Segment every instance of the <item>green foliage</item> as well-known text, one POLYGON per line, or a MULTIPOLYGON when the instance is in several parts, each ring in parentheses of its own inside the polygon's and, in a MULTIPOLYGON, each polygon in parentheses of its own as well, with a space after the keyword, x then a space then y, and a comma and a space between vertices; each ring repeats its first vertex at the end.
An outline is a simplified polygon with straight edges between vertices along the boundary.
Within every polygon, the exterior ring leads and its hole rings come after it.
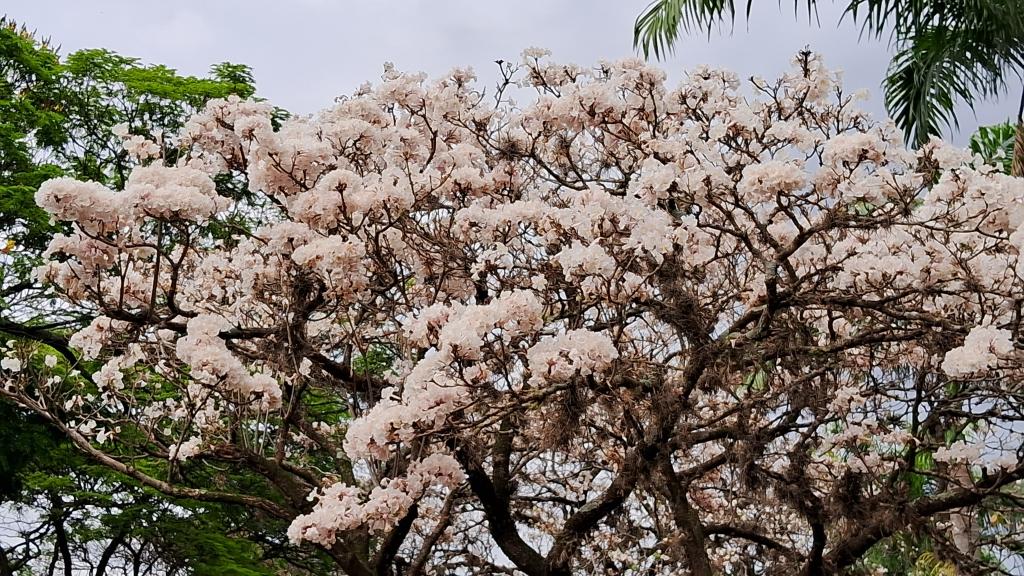
POLYGON ((932 452, 925 450, 915 453, 913 471, 909 472, 908 477, 908 486, 911 499, 920 498, 926 494, 926 488, 929 481, 929 477, 926 473, 931 472, 934 468, 934 461, 932 452))
POLYGON ((393 353, 388 349, 382 346, 370 346, 365 354, 355 357, 352 362, 352 368, 356 375, 361 376, 369 375, 376 376, 380 376, 390 368, 394 361, 395 357, 393 353))
POLYGON ((148 539, 161 547, 162 555, 173 563, 187 566, 193 576, 269 576, 280 573, 275 567, 264 562, 260 548, 252 541, 230 536, 231 532, 240 528, 223 522, 227 518, 231 518, 231 512, 216 507, 205 511, 196 511, 186 516, 164 513, 146 528, 148 539))
POLYGON ((249 98, 254 92, 252 73, 247 66, 228 63, 214 64, 209 78, 198 78, 178 75, 176 71, 166 66, 141 64, 138 59, 122 56, 104 49, 90 49, 73 53, 64 61, 58 81, 59 112, 65 120, 63 132, 54 134, 44 143, 54 148, 58 156, 78 178, 95 180, 116 188, 122 188, 130 168, 129 159, 110 130, 115 125, 125 123, 131 133, 152 136, 158 134, 172 134, 181 128, 189 116, 211 99, 226 97, 233 94, 249 98))
POLYGON ((251 68, 246 65, 224 62, 211 66, 210 74, 217 83, 216 89, 221 93, 218 97, 224 97, 233 94, 243 98, 251 98, 255 93, 255 83, 251 68))
POLYGON ((210 100, 235 94, 249 98, 255 91, 250 67, 226 62, 212 66, 208 78, 183 77, 167 66, 142 64, 139 60, 101 49, 82 50, 69 55, 61 62, 56 52, 16 26, 0 20, 0 208, 0 229, 5 240, 9 238, 25 249, 40 251, 57 229, 31 198, 42 181, 65 174, 122 188, 130 168, 130 160, 111 130, 115 124, 126 123, 132 133, 150 136, 160 132, 170 134, 181 128, 188 117, 210 100))
POLYGON ((665 0, 651 3, 646 11, 639 16, 634 26, 633 47, 641 47, 645 57, 649 57, 652 53, 658 60, 664 58, 672 53, 681 27, 688 32, 695 26, 710 29, 712 24, 722 19, 723 8, 721 3, 716 2, 700 3, 681 0, 665 0))
POLYGON ((976 80, 972 78, 974 70, 973 64, 958 53, 956 32, 943 28, 932 28, 915 35, 914 42, 900 50, 893 57, 888 74, 884 81, 884 94, 886 105, 897 124, 909 130, 907 138, 921 144, 931 135, 940 133, 942 125, 958 125, 953 111, 957 100, 971 101, 976 80))
POLYGON ((932 135, 939 134, 943 126, 959 126, 953 111, 957 101, 963 101, 972 107, 977 100, 997 95, 1005 88, 1005 75, 1015 68, 1019 70, 1024 64, 1024 1, 998 1, 959 3, 942 3, 916 12, 909 22, 897 21, 897 52, 893 58, 885 82, 886 105, 895 120, 905 130, 908 141, 921 145, 932 135))
POLYGON ((56 54, 46 46, 37 42, 26 31, 0 19, 0 229, 6 237, 18 242, 40 247, 54 231, 44 212, 35 206, 32 196, 40 183, 61 173, 57 166, 36 163, 29 140, 33 135, 52 132, 59 119, 47 109, 59 68, 59 62, 56 54))
MULTIPOLYGON (((0 185, 0 230, 8 231, 5 238, 20 245, 41 250, 59 228, 50 222, 49 215, 35 204, 33 197, 39 184, 47 179, 61 175, 58 169, 54 170, 31 185, 0 185)), ((33 172, 41 176, 47 171, 40 169, 33 172)))
POLYGON ((876 208, 874 204, 868 201, 864 200, 856 201, 851 208, 852 212, 859 216, 870 216, 875 209, 876 208))
POLYGON ((985 163, 991 164, 1000 167, 1004 173, 1010 174, 1012 164, 1016 127, 1010 122, 988 126, 982 126, 972 135, 969 145, 971 151, 981 156, 985 163))
POLYGON ((762 392, 768 387, 775 365, 774 360, 761 364, 745 376, 739 390, 741 392, 751 391, 756 392, 762 392))
POLYGON ((16 409, 7 402, 0 402, 0 420, 3 424, 0 428, 0 501, 18 499, 24 489, 27 476, 50 458, 62 443, 63 439, 55 430, 39 418, 16 409))
POLYGON ((956 576, 958 573, 956 566, 952 563, 941 560, 932 551, 922 553, 918 558, 909 576, 956 576))
POLYGON ((887 574, 895 576, 943 576, 945 572, 932 572, 936 569, 940 570, 945 569, 951 565, 939 561, 934 553, 931 540, 925 536, 909 532, 901 532, 874 545, 865 555, 861 563, 870 570, 872 568, 884 568, 887 574))

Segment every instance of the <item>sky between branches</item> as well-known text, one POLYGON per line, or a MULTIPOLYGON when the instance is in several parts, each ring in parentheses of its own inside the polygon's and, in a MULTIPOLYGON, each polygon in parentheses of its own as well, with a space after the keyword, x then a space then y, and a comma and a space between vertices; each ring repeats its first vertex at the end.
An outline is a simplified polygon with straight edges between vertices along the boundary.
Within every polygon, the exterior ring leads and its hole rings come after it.
MULTIPOLYGON (((362 82, 379 79, 384 61, 393 61, 398 69, 439 75, 455 66, 471 65, 486 86, 498 77, 494 59, 518 61, 522 49, 533 45, 553 50, 553 60, 588 65, 632 55, 632 23, 648 0, 517 0, 511 3, 485 0, 180 0, 171 3, 133 0, 7 0, 2 11, 62 45, 62 55, 83 48, 105 48, 152 63, 163 63, 185 74, 203 75, 211 63, 228 60, 253 67, 260 96, 295 113, 310 113, 329 105, 336 96, 352 93, 362 82)), ((698 63, 728 68, 745 77, 756 74, 771 79, 788 68, 790 58, 805 45, 825 55, 828 67, 843 69, 847 90, 870 89, 872 98, 862 106, 879 116, 884 113, 880 85, 889 57, 885 40, 858 40, 858 28, 850 21, 839 23, 843 3, 820 3, 817 21, 808 25, 805 12, 794 18, 792 3, 756 2, 750 26, 741 21, 708 38, 700 35, 681 39, 674 56, 662 63, 673 82, 698 63)), ((963 146, 977 126, 1001 122, 1014 115, 1020 83, 1010 85, 1010 93, 998 102, 983 102, 973 114, 969 109, 957 110, 962 128, 947 135, 963 146)))

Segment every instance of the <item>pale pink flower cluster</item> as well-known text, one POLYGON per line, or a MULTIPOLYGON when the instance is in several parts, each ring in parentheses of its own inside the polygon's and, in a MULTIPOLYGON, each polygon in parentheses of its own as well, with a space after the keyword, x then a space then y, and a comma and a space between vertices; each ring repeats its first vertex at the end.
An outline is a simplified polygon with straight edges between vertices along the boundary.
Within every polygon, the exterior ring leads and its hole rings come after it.
POLYGON ((104 346, 110 343, 112 338, 123 334, 128 327, 128 323, 103 316, 99 316, 91 321, 89 325, 73 334, 68 343, 82 352, 84 357, 88 359, 94 359, 98 357, 104 346))
POLYGON ((40 187, 35 196, 36 202, 59 220, 73 221, 88 234, 107 234, 135 224, 145 218, 174 219, 204 221, 228 207, 231 201, 218 195, 213 182, 207 174, 188 167, 169 167, 151 165, 137 167, 131 172, 124 191, 116 192, 96 182, 82 182, 69 178, 59 178, 47 181, 40 187))
POLYGON ((214 183, 207 174, 194 169, 185 167, 166 167, 159 165, 135 167, 128 179, 122 201, 133 207, 137 214, 152 218, 204 221, 228 207, 231 201, 218 195, 214 183))
POLYGON ((269 103, 242 99, 233 95, 225 99, 215 99, 208 102, 205 108, 187 121, 180 135, 180 143, 184 146, 194 146, 194 152, 186 161, 188 165, 212 174, 222 172, 231 164, 242 159, 256 137, 270 135, 273 131, 271 119, 274 109, 269 103), (216 151, 214 154, 201 154, 200 150, 216 151))
POLYGON ((985 448, 984 444, 970 444, 962 440, 954 441, 949 447, 941 447, 935 450, 933 457, 935 461, 953 463, 975 463, 981 459, 983 452, 985 448))
POLYGON ((122 369, 128 367, 130 359, 123 356, 114 356, 104 363, 98 371, 93 374, 93 378, 96 383, 101 389, 105 388, 116 391, 119 391, 125 388, 124 375, 122 369))
POLYGON ((125 219, 124 210, 126 197, 119 194, 96 182, 82 182, 69 177, 63 177, 45 181, 35 194, 35 202, 58 220, 74 221, 84 230, 92 234, 101 234, 115 230, 131 222, 125 219))
POLYGON ((385 389, 379 402, 349 426, 345 441, 345 452, 354 457, 376 457, 385 458, 395 444, 412 440, 416 435, 443 426, 448 415, 462 407, 470 397, 472 387, 486 384, 492 375, 484 364, 474 364, 464 367, 453 366, 459 360, 481 360, 485 345, 507 346, 515 340, 535 333, 542 325, 543 306, 532 292, 521 290, 500 295, 488 304, 449 307, 438 305, 428 307, 404 325, 406 333, 415 345, 433 347, 405 376, 401 394, 391 387, 385 389))
POLYGON ((788 195, 798 191, 806 185, 807 181, 806 170, 796 161, 770 160, 751 165, 744 168, 742 180, 736 186, 737 194, 753 203, 766 202, 772 202, 780 195, 788 195))
POLYGON ((87 272, 96 269, 104 269, 114 265, 119 252, 116 247, 95 238, 92 238, 81 232, 72 232, 70 236, 60 233, 54 235, 48 246, 44 256, 49 257, 55 254, 62 254, 73 257, 81 265, 74 268, 78 273, 87 274, 91 278, 96 276, 87 272))
POLYGON ((362 490, 342 483, 335 483, 314 496, 318 500, 311 513, 297 517, 291 524, 288 531, 289 538, 296 543, 304 540, 329 546, 334 543, 337 533, 363 526, 368 527, 372 533, 382 533, 394 526, 431 487, 441 487, 451 490, 459 486, 464 480, 464 475, 457 461, 448 454, 434 453, 425 458, 412 462, 404 476, 386 480, 374 488, 364 498, 362 490))
POLYGON ((176 356, 191 368, 191 377, 211 385, 218 385, 222 382, 229 390, 237 393, 243 402, 255 396, 264 409, 273 410, 281 406, 282 393, 279 383, 272 375, 262 371, 251 374, 245 366, 227 347, 220 333, 231 329, 230 323, 222 317, 210 314, 203 314, 190 319, 187 324, 187 334, 178 340, 176 346, 176 356))
POLYGON ((450 366, 453 359, 448 352, 429 352, 406 376, 401 394, 393 387, 387 387, 382 391, 381 398, 372 408, 350 424, 345 437, 344 447, 347 455, 356 458, 386 458, 399 443, 411 441, 422 433, 428 433, 442 427, 448 415, 462 407, 470 398, 470 385, 483 383, 490 375, 480 367, 471 368, 458 376, 452 373, 450 366))
POLYGON ((543 325, 544 306, 533 291, 517 290, 499 295, 490 304, 452 305, 435 304, 421 310, 416 316, 405 323, 405 331, 412 344, 425 347, 431 346, 460 358, 479 358, 480 350, 488 336, 497 335, 500 340, 507 342, 516 337, 535 332, 543 325))
POLYGON ((879 164, 884 162, 889 148, 900 148, 899 144, 895 142, 886 142, 877 133, 870 131, 866 132, 849 132, 837 135, 831 138, 825 143, 822 158, 822 164, 835 170, 852 169, 863 163, 879 164))
POLYGON ((527 354, 531 383, 540 385, 567 381, 576 376, 587 376, 607 371, 618 357, 619 353, 611 339, 603 333, 586 330, 571 330, 556 336, 543 338, 529 350, 527 354))
POLYGON ((941 367, 946 374, 953 377, 966 377, 996 367, 1001 358, 1005 358, 1014 352, 1014 347, 1011 331, 990 326, 975 326, 967 335, 962 346, 953 349, 946 353, 941 367))
POLYGON ((4 356, 0 361, 0 369, 13 373, 17 373, 21 371, 22 363, 20 359, 12 356, 4 356))
POLYGON ((202 450, 202 439, 199 437, 192 437, 177 443, 171 447, 170 456, 170 460, 184 461, 200 454, 202 450))
POLYGON ((141 135, 136 134, 134 135, 130 134, 128 125, 125 123, 121 123, 112 127, 111 132, 122 140, 122 148, 133 158, 139 162, 144 162, 161 156, 162 152, 162 147, 160 143, 151 140, 141 135))
POLYGON ((611 277, 617 267, 616 261, 596 242, 584 245, 578 241, 574 241, 571 246, 565 248, 552 258, 562 267, 567 280, 571 280, 574 274, 580 274, 584 276, 597 276, 606 278, 611 277))
POLYGON ((314 188, 290 198, 288 202, 289 210, 295 219, 323 231, 333 230, 348 219, 354 223, 361 222, 364 218, 385 210, 391 213, 400 213, 409 209, 414 201, 411 190, 406 186, 407 181, 398 171, 387 171, 382 174, 374 174, 363 177, 348 169, 340 168, 322 175, 314 188))
POLYGON ((292 253, 292 258, 296 264, 311 269, 324 280, 332 294, 342 299, 352 299, 367 287, 369 280, 364 259, 366 252, 362 242, 335 236, 319 237, 295 249, 292 253))

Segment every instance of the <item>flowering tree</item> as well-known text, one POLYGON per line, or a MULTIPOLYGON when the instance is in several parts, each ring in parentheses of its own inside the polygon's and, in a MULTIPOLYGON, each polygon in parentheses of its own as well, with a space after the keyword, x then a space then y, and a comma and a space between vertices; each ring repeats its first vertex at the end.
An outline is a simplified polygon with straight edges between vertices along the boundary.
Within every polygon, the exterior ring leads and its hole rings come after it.
POLYGON ((57 285, 67 301, 99 315, 58 359, 32 363, 31 349, 7 353, 3 395, 49 419, 94 459, 170 496, 243 505, 292 522, 288 537, 322 547, 345 574, 831 574, 871 569, 870 552, 895 534, 928 537, 939 555, 971 573, 1010 567, 1020 536, 1010 514, 1021 500, 1021 325, 1024 183, 937 141, 909 153, 893 125, 872 123, 814 54, 800 53, 793 72, 774 82, 752 80, 756 98, 744 98, 735 75, 700 67, 676 90, 665 88, 663 73, 636 60, 581 67, 548 63, 545 51, 527 50, 520 66, 502 65, 504 80, 492 96, 475 87, 471 71, 457 70, 435 82, 387 68, 381 85, 368 86, 319 115, 274 124, 269 105, 234 99, 215 101, 161 146, 126 135, 126 149, 141 160, 120 192, 72 179, 51 180, 36 195, 40 205, 75 231, 55 238, 38 276, 57 285), (193 481, 225 466, 248 467, 265 480, 261 485, 193 481), (232 199, 218 193, 213 178, 242 180, 251 193, 232 199), (512 102, 520 86, 538 92, 526 106, 512 102))

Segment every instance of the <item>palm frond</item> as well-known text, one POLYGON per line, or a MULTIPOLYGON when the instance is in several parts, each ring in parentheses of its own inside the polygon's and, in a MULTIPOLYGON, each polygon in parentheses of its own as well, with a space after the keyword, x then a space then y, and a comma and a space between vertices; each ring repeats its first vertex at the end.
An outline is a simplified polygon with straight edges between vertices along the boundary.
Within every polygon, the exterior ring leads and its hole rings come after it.
POLYGON ((981 1, 956 3, 956 9, 946 9, 942 13, 948 20, 909 31, 897 39, 897 51, 893 58, 884 84, 886 105, 893 118, 904 131, 907 141, 919 145, 946 126, 958 126, 953 107, 961 100, 973 109, 976 102, 1001 93, 1005 88, 1007 75, 1024 69, 1024 0, 1011 0, 1002 2, 981 1), (966 9, 964 4, 975 4, 966 9))
MULTIPOLYGON (((704 30, 710 33, 715 24, 721 24, 727 17, 732 22, 736 15, 736 7, 733 0, 654 0, 637 19, 634 25, 634 48, 641 48, 645 58, 649 58, 652 53, 659 61, 671 53, 680 31, 704 30)), ((747 0, 746 13, 748 17, 752 6, 752 0, 747 0)))
MULTIPOLYGON (((957 126, 954 107, 960 100, 972 107, 977 101, 1000 93, 1004 89, 1007 74, 1024 72, 1024 0, 965 0, 942 2, 927 0, 849 0, 844 15, 861 25, 861 33, 879 37, 889 31, 896 54, 891 61, 884 87, 887 108, 904 132, 909 142, 920 144, 947 126, 957 126)), ((646 58, 662 59, 670 54, 680 33, 699 30, 708 32, 728 19, 732 23, 737 18, 737 3, 733 0, 654 0, 637 19, 634 26, 634 48, 640 48, 646 58)), ((805 4, 809 14, 814 12, 817 0, 794 0, 794 11, 805 4)), ((745 15, 749 21, 753 0, 746 0, 745 15)))
POLYGON ((973 105, 974 98, 972 87, 977 81, 975 69, 969 62, 964 62, 963 55, 950 38, 950 31, 943 27, 935 27, 915 35, 912 41, 894 55, 884 82, 884 94, 886 106, 893 119, 903 131, 907 141, 919 145, 926 143, 930 136, 940 134, 943 127, 958 124, 954 112, 956 101, 961 100, 973 105))
POLYGON ((855 22, 861 24, 861 33, 880 38, 888 30, 894 38, 925 27, 932 23, 938 12, 945 9, 930 0, 851 0, 843 13, 843 18, 849 17, 855 22))
POLYGON ((926 551, 919 556, 915 564, 911 573, 912 576, 955 576, 958 572, 956 566, 950 562, 942 560, 931 551, 926 551))

